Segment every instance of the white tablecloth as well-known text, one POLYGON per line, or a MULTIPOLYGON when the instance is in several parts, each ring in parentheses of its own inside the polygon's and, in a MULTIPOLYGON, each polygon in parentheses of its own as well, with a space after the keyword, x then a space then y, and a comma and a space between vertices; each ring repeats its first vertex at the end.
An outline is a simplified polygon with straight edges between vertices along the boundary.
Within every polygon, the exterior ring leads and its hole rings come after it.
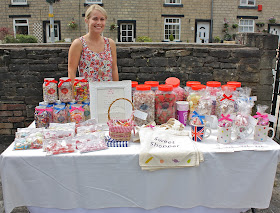
MULTIPOLYGON (((204 208, 228 208, 232 209, 249 208, 268 208, 270 202, 278 160, 280 146, 271 140, 263 143, 265 151, 243 151, 227 152, 231 149, 217 150, 216 138, 215 133, 209 138, 198 145, 204 156, 204 161, 197 167, 159 170, 154 172, 142 171, 138 162, 139 158, 140 144, 134 144, 126 148, 110 148, 106 150, 82 154, 77 153, 48 156, 41 150, 33 150, 13 151, 13 145, 7 148, 1 155, 0 165, 5 209, 7 213, 11 212, 14 207, 21 206, 31 206, 48 208, 67 209, 81 208, 88 209, 98 209, 106 208, 109 213, 111 207, 138 207, 134 209, 145 209, 149 210, 164 206, 186 209, 195 207, 204 208)), ((256 143, 251 139, 252 144, 256 143)))

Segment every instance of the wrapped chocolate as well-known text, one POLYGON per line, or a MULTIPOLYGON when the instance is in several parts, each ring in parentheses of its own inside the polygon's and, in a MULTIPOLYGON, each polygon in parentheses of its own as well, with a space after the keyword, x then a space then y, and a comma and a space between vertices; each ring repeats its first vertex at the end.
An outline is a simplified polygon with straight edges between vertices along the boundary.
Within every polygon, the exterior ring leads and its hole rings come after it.
POLYGON ((269 121, 268 114, 264 112, 268 109, 268 106, 266 105, 257 105, 257 111, 255 116, 252 116, 257 119, 257 125, 263 126, 267 126, 269 125, 269 121))

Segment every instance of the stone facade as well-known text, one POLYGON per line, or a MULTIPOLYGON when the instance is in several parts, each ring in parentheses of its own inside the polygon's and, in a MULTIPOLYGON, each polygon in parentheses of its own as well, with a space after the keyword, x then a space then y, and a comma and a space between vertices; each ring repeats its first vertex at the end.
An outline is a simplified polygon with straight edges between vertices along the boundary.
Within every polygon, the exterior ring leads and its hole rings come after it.
MULTIPOLYGON (((277 46, 277 36, 268 34, 240 34, 237 41, 241 44, 202 44, 204 45, 181 43, 148 43, 117 43, 117 47, 118 65, 120 80, 131 80, 143 83, 148 80, 156 80, 163 84, 167 77, 178 77, 181 81, 181 86, 184 87, 187 81, 198 80, 204 84, 208 81, 220 81, 223 85, 228 81, 240 81, 243 86, 247 86, 252 88, 252 95, 256 95, 258 99, 257 103, 266 104, 270 106, 271 102, 273 78, 271 69, 275 67, 275 58, 277 46)), ((34 120, 34 108, 42 99, 42 89, 43 79, 49 77, 55 77, 56 81, 61 77, 67 76, 67 60, 69 44, 32 44, 28 45, 0 45, 0 142, 0 151, 4 150, 12 141, 17 128, 27 126, 34 120)))
MULTIPOLYGON (((269 25, 268 18, 274 15, 280 23, 280 14, 279 16, 280 5, 277 0, 263 1, 265 0, 256 0, 256 6, 252 7, 240 7, 240 1, 227 1, 217 0, 213 1, 209 0, 198 1, 194 0, 181 0, 181 4, 176 7, 165 6, 165 0, 155 0, 151 1, 145 0, 129 0, 125 1, 121 0, 102 0, 103 7, 107 10, 108 14, 107 26, 104 32, 104 36, 117 40, 120 35, 119 30, 109 30, 110 24, 117 24, 123 21, 135 21, 135 39, 139 36, 149 36, 155 42, 159 42, 164 40, 164 17, 179 17, 181 21, 180 30, 181 28, 180 41, 185 42, 195 42, 197 22, 202 21, 210 22, 213 16, 213 29, 212 38, 218 36, 223 39, 223 22, 225 17, 229 23, 229 34, 236 34, 239 30, 231 28, 232 24, 238 24, 241 17, 244 19, 248 18, 253 19, 255 23, 260 22, 266 23, 263 27, 258 27, 254 24, 254 32, 260 32, 273 26, 280 28, 280 24, 269 25), (263 10, 258 12, 258 5, 262 5, 263 10), (212 1, 213 3, 213 12, 211 15, 212 1)), ((29 24, 29 34, 37 36, 40 41, 44 41, 46 24, 49 20, 48 14, 49 12, 49 4, 43 0, 27 0, 27 6, 15 6, 11 5, 11 0, 0 0, 0 18, 1 20, 0 27, 7 27, 13 30, 13 18, 22 18, 27 16, 29 24)), ((59 22, 60 41, 69 38, 74 39, 85 34, 86 30, 83 15, 86 9, 86 0, 63 0, 53 4, 54 10, 54 20, 59 22), (67 24, 73 20, 78 24, 78 29, 68 29, 67 24)))

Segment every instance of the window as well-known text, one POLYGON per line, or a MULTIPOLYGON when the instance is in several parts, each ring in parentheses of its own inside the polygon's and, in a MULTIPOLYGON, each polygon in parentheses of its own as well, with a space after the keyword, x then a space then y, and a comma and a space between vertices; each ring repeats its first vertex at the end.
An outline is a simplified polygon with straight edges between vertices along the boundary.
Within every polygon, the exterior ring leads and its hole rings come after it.
POLYGON ((165 0, 165 3, 168 4, 181 4, 181 0, 165 0))
POLYGON ((103 3, 102 2, 102 0, 85 0, 85 3, 90 4, 94 3, 99 4, 103 3))
POLYGON ((164 41, 170 41, 170 36, 173 35, 174 39, 174 41, 180 41, 180 28, 181 22, 180 18, 165 18, 164 27, 164 41))
POLYGON ((134 42, 135 35, 134 34, 134 24, 132 23, 121 23, 120 26, 120 41, 123 42, 134 42))
POLYGON ((28 35, 29 33, 28 19, 14 19, 13 22, 14 35, 19 34, 21 34, 28 35))
POLYGON ((240 0, 240 6, 255 6, 255 0, 240 0))
POLYGON ((27 0, 11 0, 11 4, 14 5, 26 5, 27 4, 27 0))
POLYGON ((240 19, 239 24, 239 32, 254 32, 254 20, 250 19, 240 19))

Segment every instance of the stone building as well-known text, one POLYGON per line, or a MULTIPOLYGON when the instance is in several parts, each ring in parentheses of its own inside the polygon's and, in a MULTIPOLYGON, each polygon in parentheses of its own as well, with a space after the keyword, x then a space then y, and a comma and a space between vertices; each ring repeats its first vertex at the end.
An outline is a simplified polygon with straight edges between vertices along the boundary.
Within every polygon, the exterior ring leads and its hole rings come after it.
MULTIPOLYGON (((112 38, 117 41, 122 42, 132 42, 136 41, 138 37, 147 36, 151 38, 153 42, 169 41, 171 33, 175 41, 205 43, 217 40, 217 35, 220 39, 227 40, 232 40, 237 32, 261 32, 266 31, 280 35, 280 15, 279 13, 280 7, 278 0, 239 0, 233 1, 211 0, 203 0, 201 1, 193 0, 119 0, 61 0, 53 4, 55 25, 55 41, 70 41, 86 33, 86 27, 84 21, 84 17, 85 11, 88 5, 95 3, 102 5, 108 12, 107 26, 104 32, 104 36, 112 38), (73 20, 78 25, 74 29, 67 26, 73 20), (269 22, 270 17, 274 17, 276 21, 270 20, 269 22)), ((1 19, 0 28, 7 27, 12 34, 21 33, 33 35, 37 37, 39 42, 50 43, 49 12, 49 3, 43 0, 0 0, 0 17, 1 19)))

